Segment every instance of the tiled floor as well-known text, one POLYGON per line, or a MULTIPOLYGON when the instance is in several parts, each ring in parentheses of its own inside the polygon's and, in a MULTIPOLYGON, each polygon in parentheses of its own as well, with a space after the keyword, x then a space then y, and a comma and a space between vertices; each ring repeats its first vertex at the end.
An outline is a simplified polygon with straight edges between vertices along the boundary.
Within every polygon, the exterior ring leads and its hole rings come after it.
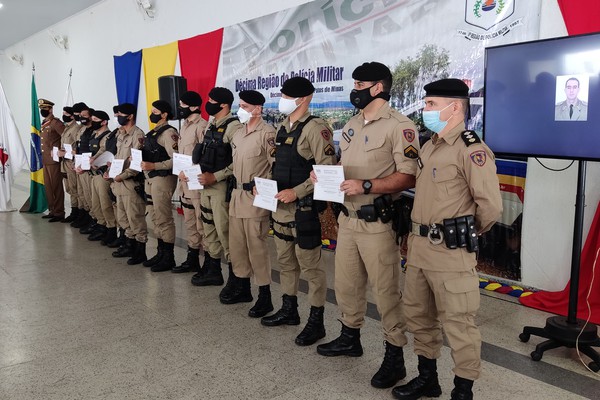
MULTIPOLYGON (((190 285, 190 274, 154 273, 140 266, 127 266, 123 259, 113 259, 108 249, 88 240, 67 224, 48 224, 39 215, 0 212, 0 399, 374 399, 391 399, 390 390, 373 389, 368 382, 379 366, 383 354, 382 339, 376 315, 371 311, 361 335, 365 353, 361 358, 325 358, 316 354, 315 346, 302 349, 292 341, 303 325, 267 328, 245 315, 251 304, 225 306, 218 302, 219 287, 200 288, 190 285)), ((491 296, 484 291, 478 320, 483 336, 483 376, 474 386, 477 399, 600 399, 600 376, 586 370, 580 363, 574 350, 560 349, 548 352, 540 362, 533 362, 528 355, 542 339, 533 336, 528 344, 517 340, 523 325, 543 326, 548 314, 523 307, 508 297, 491 296)), ((452 361, 445 347, 438 363, 444 398, 448 398, 452 385, 452 361)), ((326 305, 327 340, 335 338, 339 331, 337 307, 331 302, 326 305)), ((28 175, 19 176, 13 191, 13 203, 18 207, 26 200, 28 193, 28 175)), ((416 360, 410 344, 404 349, 409 378, 416 374, 416 360)), ((185 243, 179 217, 176 257, 180 263, 185 257, 185 243)), ((324 252, 331 289, 333 280, 333 254, 324 252)), ((305 293, 299 295, 301 317, 305 323, 308 311, 305 293)), ((272 284, 276 309, 280 304, 279 285, 272 284)), ((149 255, 153 254, 156 240, 149 241, 149 255)), ((328 299, 333 300, 333 291, 329 290, 328 299)))

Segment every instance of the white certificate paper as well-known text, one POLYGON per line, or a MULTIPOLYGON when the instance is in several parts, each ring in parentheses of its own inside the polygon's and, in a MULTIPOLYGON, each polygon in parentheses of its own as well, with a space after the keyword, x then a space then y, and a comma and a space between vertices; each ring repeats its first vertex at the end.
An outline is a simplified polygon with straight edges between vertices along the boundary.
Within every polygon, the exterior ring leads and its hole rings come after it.
POLYGON ((53 145, 52 152, 52 157, 53 161, 58 162, 59 160, 58 151, 58 147, 54 146, 53 145))
POLYGON ((173 175, 179 175, 180 172, 193 166, 192 159, 192 155, 186 155, 179 153, 173 153, 173 175))
POLYGON ((192 165, 194 166, 184 169, 183 171, 185 175, 188 179, 187 185, 189 190, 199 190, 205 187, 201 184, 200 184, 198 180, 198 176, 202 173, 199 165, 192 165))
POLYGON ((80 154, 75 154, 75 168, 77 168, 81 166, 82 160, 82 155, 80 154))
POLYGON ((107 165, 108 162, 112 162, 114 158, 114 154, 108 151, 105 151, 92 162, 93 166, 98 168, 107 165))
POLYGON ((344 194, 340 189, 340 185, 345 179, 344 177, 343 166, 339 165, 313 165, 313 169, 317 178, 317 182, 315 183, 313 196, 314 200, 330 201, 340 203, 344 203, 344 194))
POLYGON ((85 171, 87 171, 91 169, 90 163, 90 159, 92 155, 91 151, 87 153, 83 153, 81 159, 81 169, 85 171))
POLYGON ((111 163, 111 165, 108 176, 113 179, 123 171, 124 164, 125 160, 121 159, 113 159, 111 163))
POLYGON ((64 144, 64 148, 65 152, 64 158, 67 159, 72 160, 73 158, 73 152, 72 145, 70 144, 64 144))
POLYGON ((255 177, 254 180, 256 187, 257 194, 254 199, 253 206, 269 210, 273 212, 276 212, 278 200, 274 197, 278 194, 277 182, 273 180, 266 179, 255 177))
POLYGON ((129 168, 133 169, 133 170, 141 172, 142 171, 141 166, 142 158, 142 154, 141 150, 133 149, 132 147, 131 152, 131 163, 129 168))

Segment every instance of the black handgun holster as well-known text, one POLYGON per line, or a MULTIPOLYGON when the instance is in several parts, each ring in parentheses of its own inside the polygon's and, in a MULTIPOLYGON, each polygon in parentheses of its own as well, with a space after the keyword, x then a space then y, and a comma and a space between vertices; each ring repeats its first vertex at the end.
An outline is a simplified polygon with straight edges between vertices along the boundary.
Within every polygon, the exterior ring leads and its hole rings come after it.
POLYGON ((321 226, 317 210, 310 209, 306 210, 299 209, 295 212, 296 234, 296 240, 299 247, 303 249, 313 249, 321 245, 321 226))

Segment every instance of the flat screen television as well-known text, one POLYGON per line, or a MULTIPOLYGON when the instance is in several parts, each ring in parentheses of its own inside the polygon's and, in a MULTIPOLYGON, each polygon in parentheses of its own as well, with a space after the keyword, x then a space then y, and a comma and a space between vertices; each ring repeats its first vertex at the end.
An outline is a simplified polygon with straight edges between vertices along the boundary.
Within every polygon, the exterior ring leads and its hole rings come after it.
POLYGON ((486 48, 484 86, 485 105, 483 125, 483 139, 497 156, 542 157, 600 161, 600 33, 596 33, 492 47, 486 48))

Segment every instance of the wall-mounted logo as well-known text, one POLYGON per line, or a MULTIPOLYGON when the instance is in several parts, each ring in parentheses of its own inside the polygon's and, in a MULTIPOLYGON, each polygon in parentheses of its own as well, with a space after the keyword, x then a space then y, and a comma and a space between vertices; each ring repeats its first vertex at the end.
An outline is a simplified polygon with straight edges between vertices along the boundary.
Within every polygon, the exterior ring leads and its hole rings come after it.
POLYGON ((515 4, 517 0, 465 0, 465 22, 483 31, 476 32, 458 29, 458 33, 470 40, 490 40, 505 35, 514 27, 521 24, 521 18, 511 22, 505 22, 507 20, 512 17, 515 12, 515 4), (503 21, 506 25, 502 25, 503 21))

